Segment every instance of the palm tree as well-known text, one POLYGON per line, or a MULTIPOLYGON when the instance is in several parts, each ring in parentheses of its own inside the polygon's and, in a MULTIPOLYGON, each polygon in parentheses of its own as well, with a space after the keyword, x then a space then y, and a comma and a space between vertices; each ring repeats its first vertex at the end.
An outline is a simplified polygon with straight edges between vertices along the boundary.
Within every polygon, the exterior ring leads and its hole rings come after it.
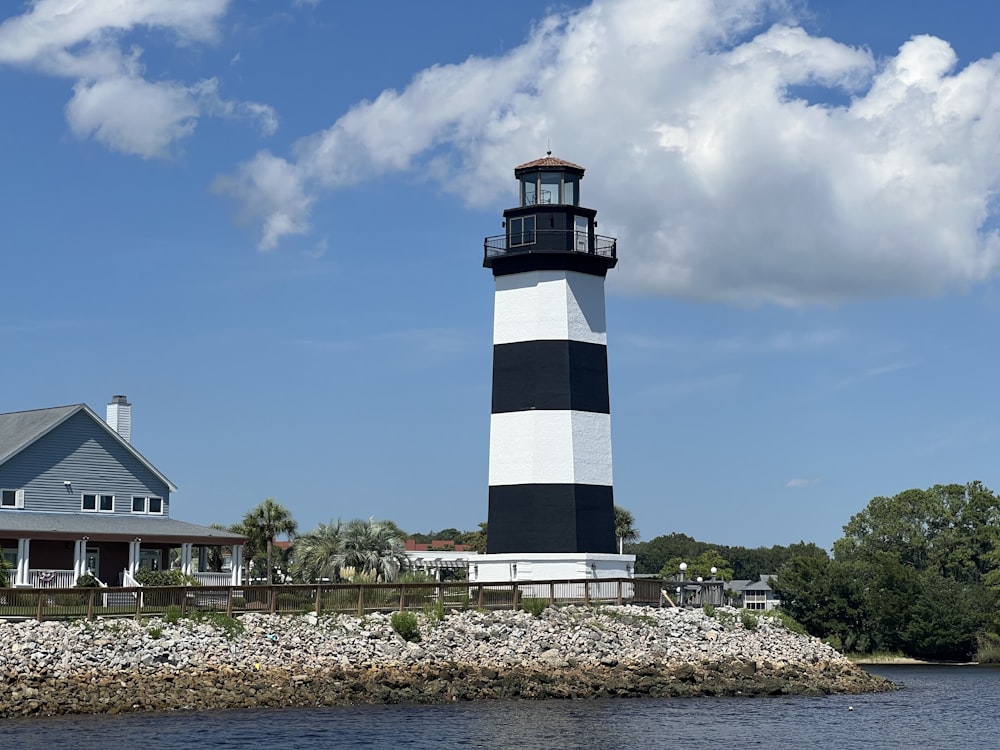
POLYGON ((353 567, 359 573, 372 575, 378 580, 390 581, 395 579, 406 560, 403 538, 395 531, 394 525, 389 525, 372 519, 351 521, 343 528, 341 551, 338 557, 339 568, 353 567))
POLYGON ((283 506, 271 498, 267 498, 261 503, 246 514, 241 524, 242 533, 247 536, 253 547, 257 550, 266 545, 266 556, 267 560, 266 575, 267 584, 272 583, 273 544, 276 537, 280 534, 294 535, 297 529, 297 524, 293 519, 290 512, 283 506))
POLYGON ((297 578, 306 582, 325 579, 335 582, 339 578, 341 557, 343 549, 343 525, 339 519, 328 524, 321 524, 315 529, 296 538, 293 549, 297 578))
POLYGON ((633 514, 629 511, 615 504, 614 509, 614 519, 615 533, 618 543, 618 550, 619 554, 623 554, 624 544, 634 542, 639 539, 639 531, 634 527, 635 521, 633 514))

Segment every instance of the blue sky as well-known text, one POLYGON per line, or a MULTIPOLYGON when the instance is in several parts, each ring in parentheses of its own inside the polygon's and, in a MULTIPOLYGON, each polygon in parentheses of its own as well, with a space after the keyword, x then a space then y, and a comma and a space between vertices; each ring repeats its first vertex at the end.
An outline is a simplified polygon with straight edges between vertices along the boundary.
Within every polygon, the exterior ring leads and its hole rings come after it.
POLYGON ((406 529, 473 528, 486 517, 493 281, 481 264, 482 237, 499 233, 502 210, 515 202, 512 167, 552 151, 587 168, 582 203, 599 210, 600 232, 619 237, 619 267, 609 274, 607 297, 616 501, 634 512, 643 539, 674 531, 729 545, 831 544, 847 520, 874 496, 940 483, 979 480, 1000 490, 996 356, 1000 136, 1000 6, 980 2, 713 0, 598 0, 590 4, 216 0, 39 0, 5 6, 0 17, 0 164, 2 412, 87 401, 100 414, 113 393, 130 396, 134 445, 178 485, 171 515, 197 523, 231 523, 266 496, 287 504, 304 530, 335 518, 389 517, 406 529))

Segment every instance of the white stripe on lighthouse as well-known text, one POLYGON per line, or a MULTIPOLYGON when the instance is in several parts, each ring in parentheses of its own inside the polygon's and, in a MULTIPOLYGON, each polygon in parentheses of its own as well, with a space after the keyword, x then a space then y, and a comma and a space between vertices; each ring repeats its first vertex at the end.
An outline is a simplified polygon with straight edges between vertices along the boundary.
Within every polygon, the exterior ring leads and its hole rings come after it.
POLYGON ((609 414, 577 411, 547 411, 531 410, 491 415, 489 486, 528 484, 579 484, 612 486, 611 427, 609 414))
POLYGON ((573 271, 532 271, 496 277, 494 325, 494 344, 501 344, 539 340, 569 340, 606 345, 606 327, 603 277, 573 271))

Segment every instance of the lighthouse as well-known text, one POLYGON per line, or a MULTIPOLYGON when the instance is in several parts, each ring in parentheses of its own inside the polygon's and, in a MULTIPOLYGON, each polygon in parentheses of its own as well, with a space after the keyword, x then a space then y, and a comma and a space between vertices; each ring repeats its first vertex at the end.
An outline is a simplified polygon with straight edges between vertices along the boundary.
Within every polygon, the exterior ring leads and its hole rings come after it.
POLYGON ((518 206, 503 211, 504 234, 485 238, 483 266, 491 270, 496 284, 494 313, 492 403, 490 427, 488 536, 487 557, 508 560, 509 580, 524 580, 526 575, 596 575, 599 567, 608 568, 608 576, 631 573, 634 557, 615 555, 611 430, 604 286, 607 272, 617 264, 617 240, 597 234, 596 210, 582 206, 580 188, 585 170, 582 166, 549 155, 513 169, 518 185, 518 206))

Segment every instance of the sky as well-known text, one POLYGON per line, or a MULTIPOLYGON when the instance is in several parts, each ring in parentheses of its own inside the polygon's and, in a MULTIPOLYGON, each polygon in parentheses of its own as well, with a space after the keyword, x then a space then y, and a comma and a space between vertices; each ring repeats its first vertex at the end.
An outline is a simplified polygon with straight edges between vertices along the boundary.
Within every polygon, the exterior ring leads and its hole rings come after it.
POLYGON ((267 496, 288 506, 303 532, 336 518, 389 518, 410 532, 474 528, 486 518, 494 280, 482 264, 482 237, 501 233, 502 210, 517 202, 512 168, 547 152, 587 167, 580 202, 597 210, 601 233, 618 238, 619 265, 607 277, 607 311, 616 504, 633 511, 642 540, 675 532, 722 544, 756 547, 810 540, 827 549, 872 497, 935 484, 978 480, 1000 492, 1000 399, 997 395, 1000 239, 1000 5, 970 0, 612 0, 502 3, 302 0, 38 0, 3 4, 0 16, 0 412, 86 402, 100 415, 113 394, 126 394, 133 405, 133 445, 177 485, 170 515, 193 523, 232 523, 267 496))

